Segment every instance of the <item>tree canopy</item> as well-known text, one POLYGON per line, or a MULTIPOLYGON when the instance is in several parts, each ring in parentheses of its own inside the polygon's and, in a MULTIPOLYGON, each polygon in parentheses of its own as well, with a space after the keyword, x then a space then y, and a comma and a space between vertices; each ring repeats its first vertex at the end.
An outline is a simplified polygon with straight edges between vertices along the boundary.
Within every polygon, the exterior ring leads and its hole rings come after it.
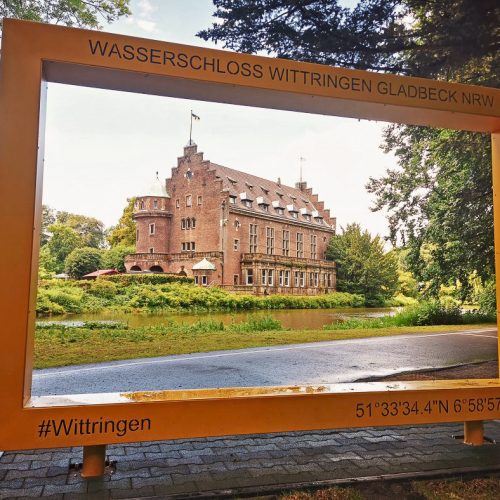
POLYGON ((136 227, 132 217, 134 208, 135 198, 130 198, 126 206, 125 207, 117 225, 110 228, 107 238, 108 243, 113 247, 120 245, 130 246, 135 247, 136 241, 136 227))
POLYGON ((129 5, 129 0, 3 0, 0 4, 0 34, 1 32, 1 20, 6 17, 56 24, 86 28, 99 28, 101 21, 111 22, 122 16, 130 14, 129 5))
MULTIPOLYGON (((223 21, 199 33, 200 37, 223 43, 225 47, 245 52, 263 52, 280 57, 347 67, 380 71, 497 87, 499 83, 500 39, 500 3, 496 0, 361 0, 355 9, 342 8, 337 0, 214 0, 215 10, 214 15, 223 21)), ((463 300, 471 287, 471 276, 480 276, 485 282, 493 273, 493 246, 490 138, 485 135, 417 127, 395 125, 386 129, 383 148, 395 154, 399 166, 378 179, 370 179, 367 188, 375 197, 374 210, 387 210, 391 242, 408 247, 406 262, 419 281, 431 282, 427 292, 436 296, 441 285, 460 283, 463 300)))
POLYGON ((378 235, 372 238, 368 231, 362 231, 359 224, 348 224, 341 234, 332 237, 327 249, 327 259, 335 261, 337 268, 337 291, 361 294, 365 296, 367 305, 376 305, 383 304, 385 299, 392 297, 397 290, 398 282, 397 257, 392 253, 385 253, 384 248, 384 242, 378 235))
POLYGON ((95 248, 89 247, 75 248, 67 257, 65 261, 65 272, 72 278, 79 279, 89 273, 96 271, 100 268, 102 258, 101 251, 95 248))
POLYGON ((498 0, 450 0, 445 2, 433 0, 361 0, 354 9, 342 7, 337 0, 213 0, 215 8, 214 17, 221 21, 198 33, 201 38, 223 43, 224 47, 248 53, 265 52, 278 57, 362 69, 395 72, 419 76, 451 78, 455 69, 463 67, 473 60, 497 59, 500 46, 499 22, 500 8, 498 0))

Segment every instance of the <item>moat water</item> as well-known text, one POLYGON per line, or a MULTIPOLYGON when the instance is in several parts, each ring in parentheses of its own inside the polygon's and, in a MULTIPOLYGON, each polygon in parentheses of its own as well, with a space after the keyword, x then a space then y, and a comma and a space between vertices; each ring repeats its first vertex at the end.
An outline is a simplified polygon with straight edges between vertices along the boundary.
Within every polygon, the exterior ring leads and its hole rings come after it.
POLYGON ((176 312, 159 314, 129 313, 112 312, 108 313, 63 315, 49 318, 39 318, 37 322, 57 322, 61 321, 68 322, 99 321, 118 321, 128 324, 130 328, 161 325, 171 321, 186 323, 194 323, 201 320, 206 321, 210 320, 221 321, 225 324, 247 321, 250 317, 271 316, 280 322, 285 328, 298 329, 321 329, 324 325, 339 322, 351 317, 369 318, 395 314, 399 308, 343 308, 341 309, 312 309, 305 310, 301 309, 283 310, 264 310, 237 312, 189 313, 180 313, 176 312))

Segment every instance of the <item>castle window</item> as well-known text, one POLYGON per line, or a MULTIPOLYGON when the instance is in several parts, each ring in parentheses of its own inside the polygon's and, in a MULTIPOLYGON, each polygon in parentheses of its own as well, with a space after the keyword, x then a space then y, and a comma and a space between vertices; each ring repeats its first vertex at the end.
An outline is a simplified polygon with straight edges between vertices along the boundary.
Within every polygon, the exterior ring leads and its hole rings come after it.
POLYGON ((155 200, 154 199, 153 204, 154 209, 158 209, 158 200, 155 200))
POLYGON ((291 216, 296 219, 298 218, 298 216, 297 212, 291 212, 291 216))
POLYGON ((143 210, 145 209, 145 205, 144 201, 141 200, 140 205, 140 209, 143 210))
POLYGON ((282 254, 285 256, 289 256, 290 238, 290 232, 287 230, 283 230, 282 245, 282 254))
POLYGON ((278 214, 279 215, 284 215, 284 209, 282 207, 278 207, 277 206, 276 211, 278 214))
POLYGON ((136 240, 140 239, 139 238, 139 229, 136 229, 136 240))
POLYGON ((183 231, 186 227, 186 221, 183 217, 183 219, 181 219, 181 228, 183 231))
POLYGON ((198 276, 194 276, 194 280, 195 284, 199 284, 199 278, 198 276))
POLYGON ((194 251, 195 249, 195 242, 191 242, 191 251, 194 251))
POLYGON ((243 202, 244 206, 248 208, 252 208, 252 201, 250 200, 243 200, 243 202))
POLYGON ((260 204, 259 207, 263 210, 267 212, 268 211, 269 211, 268 207, 270 206, 267 204, 260 204))
POLYGON ((250 224, 249 227, 249 252, 252 253, 256 253, 257 251, 257 244, 258 246, 257 237, 257 225, 255 224, 250 224))
POLYGON ((300 274, 300 287, 305 287, 305 281, 306 273, 303 271, 301 271, 300 274))
POLYGON ((192 205, 192 195, 187 195, 186 198, 186 207, 191 207, 192 205))
POLYGON ((234 225, 234 226, 236 229, 237 231, 240 228, 241 224, 239 221, 240 220, 235 220, 234 225))
POLYGON ((327 277, 328 287, 329 288, 333 287, 332 286, 332 277, 331 273, 328 273, 327 277))
POLYGON ((297 233, 296 238, 296 256, 299 258, 303 258, 304 254, 303 249, 303 233, 297 233))
POLYGON ((299 271, 295 271, 294 274, 294 285, 295 287, 299 287, 300 276, 300 272, 299 271))
POLYGON ((261 281, 263 286, 270 285, 268 286, 273 286, 273 270, 271 269, 262 269, 261 272, 261 276, 262 280, 261 281))
POLYGON ((188 217, 185 221, 187 231, 188 230, 189 230, 191 226, 191 219, 189 218, 188 217))
POLYGON ((307 214, 304 214, 303 216, 306 221, 311 222, 311 215, 307 214))
POLYGON ((202 280, 202 285, 206 286, 208 283, 208 279, 206 275, 203 275, 201 276, 202 280))
POLYGON ((234 274, 233 277, 233 285, 238 286, 239 284, 239 276, 238 274, 234 274))
POLYGON ((266 227, 266 252, 269 256, 274 254, 274 235, 275 233, 274 228, 268 227, 266 227))
POLYGON ((176 208, 180 208, 180 200, 178 199, 176 199, 176 208))
POLYGON ((283 286, 284 282, 284 272, 285 271, 281 270, 279 272, 279 286, 283 286))
POLYGON ((253 271, 252 269, 248 269, 247 272, 247 279, 246 284, 249 285, 253 285, 253 271))
POLYGON ((152 223, 150 224, 149 225, 149 235, 154 235, 155 233, 155 225, 156 224, 152 223))
POLYGON ((290 285, 290 272, 289 270, 285 270, 284 273, 284 285, 285 287, 289 287, 290 285))
POLYGON ((191 220, 191 228, 194 229, 195 229, 196 225, 196 220, 197 219, 193 218, 191 220))
POLYGON ((317 259, 317 236, 315 235, 311 235, 310 237, 311 255, 311 259, 317 259))
POLYGON ((202 197, 200 194, 197 198, 197 203, 198 205, 202 205, 202 197))
POLYGON ((236 201, 237 197, 235 196, 229 196, 229 203, 232 204, 236 204, 236 201))
POLYGON ((239 249, 239 239, 234 239, 233 246, 234 251, 238 251, 239 249))
POLYGON ((154 248, 149 248, 149 253, 152 254, 154 253, 154 248))

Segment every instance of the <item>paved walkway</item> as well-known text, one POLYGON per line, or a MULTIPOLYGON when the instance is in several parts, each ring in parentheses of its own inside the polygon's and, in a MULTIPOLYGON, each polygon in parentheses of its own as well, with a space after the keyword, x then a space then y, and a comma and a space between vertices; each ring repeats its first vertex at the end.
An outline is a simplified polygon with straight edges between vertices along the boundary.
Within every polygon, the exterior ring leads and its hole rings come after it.
MULTIPOLYGON (((453 469, 465 472, 479 469, 500 470, 500 444, 487 444, 482 447, 470 447, 451 437, 463 432, 462 424, 288 433, 170 441, 108 446, 109 458, 116 462, 116 472, 103 478, 85 481, 78 474, 69 471, 70 464, 81 462, 82 448, 45 450, 4 453, 0 460, 0 498, 41 497, 53 499, 93 499, 124 498, 197 494, 238 495, 276 491, 300 484, 411 473, 446 473, 453 469)), ((500 443, 500 421, 485 423, 486 435, 500 443)))

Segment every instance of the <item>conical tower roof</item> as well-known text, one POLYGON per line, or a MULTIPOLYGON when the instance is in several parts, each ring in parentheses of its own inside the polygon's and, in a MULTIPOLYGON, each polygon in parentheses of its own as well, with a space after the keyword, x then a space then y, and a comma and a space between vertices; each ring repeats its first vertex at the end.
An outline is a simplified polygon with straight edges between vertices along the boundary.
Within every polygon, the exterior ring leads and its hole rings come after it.
POLYGON ((166 189, 165 183, 161 181, 159 177, 158 172, 156 172, 156 178, 151 182, 146 191, 142 196, 160 197, 171 198, 166 189))

